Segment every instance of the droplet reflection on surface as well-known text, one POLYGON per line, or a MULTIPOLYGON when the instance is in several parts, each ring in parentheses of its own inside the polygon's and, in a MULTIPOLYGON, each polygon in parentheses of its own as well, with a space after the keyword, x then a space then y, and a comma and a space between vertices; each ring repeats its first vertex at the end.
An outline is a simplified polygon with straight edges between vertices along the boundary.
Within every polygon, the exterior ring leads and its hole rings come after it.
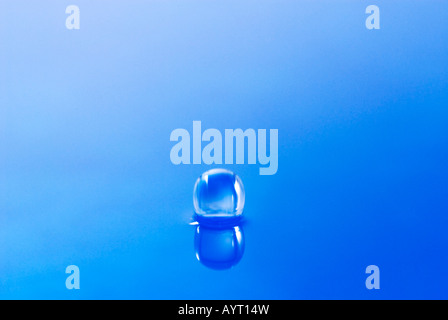
POLYGON ((231 171, 223 169, 212 169, 202 174, 198 179, 194 187, 194 207, 197 219, 202 221, 209 220, 219 221, 230 220, 234 220, 240 217, 243 211, 245 199, 245 194, 243 185, 241 179, 231 171))
POLYGON ((229 269, 234 266, 240 261, 244 251, 244 236, 242 228, 239 226, 217 229, 200 225, 197 226, 194 240, 195 244, 196 257, 202 264, 209 268, 219 270, 229 269))

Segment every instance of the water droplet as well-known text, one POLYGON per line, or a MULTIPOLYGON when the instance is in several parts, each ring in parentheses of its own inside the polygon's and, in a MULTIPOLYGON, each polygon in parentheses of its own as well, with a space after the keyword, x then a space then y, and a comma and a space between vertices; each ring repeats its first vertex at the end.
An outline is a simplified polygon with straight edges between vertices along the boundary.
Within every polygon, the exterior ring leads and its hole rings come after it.
POLYGON ((236 265, 242 258, 244 251, 244 234, 242 229, 240 226, 236 226, 219 229, 211 228, 201 225, 196 227, 195 240, 195 249, 197 259, 204 265, 209 268, 219 270, 228 269, 236 265))
POLYGON ((223 169, 212 169, 202 174, 196 182, 194 189, 194 207, 197 219, 200 223, 207 222, 220 223, 238 220, 241 216, 243 211, 245 199, 245 194, 243 185, 241 179, 231 171, 223 169))

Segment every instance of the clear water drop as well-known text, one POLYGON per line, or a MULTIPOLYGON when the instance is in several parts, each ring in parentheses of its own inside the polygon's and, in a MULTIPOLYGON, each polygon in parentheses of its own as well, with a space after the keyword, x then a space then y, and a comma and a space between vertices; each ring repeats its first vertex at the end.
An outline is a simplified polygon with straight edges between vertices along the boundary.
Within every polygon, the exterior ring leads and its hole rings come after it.
POLYGON ((196 228, 195 239, 195 250, 197 259, 205 266, 212 269, 219 270, 229 269, 237 264, 241 259, 243 255, 245 245, 243 229, 239 226, 228 227, 220 229, 210 228, 206 226, 200 225, 196 228))
POLYGON ((202 174, 196 182, 194 189, 194 207, 197 220, 201 222, 208 221, 228 221, 238 219, 242 216, 245 200, 245 194, 243 185, 241 179, 231 171, 223 169, 212 169, 202 174))

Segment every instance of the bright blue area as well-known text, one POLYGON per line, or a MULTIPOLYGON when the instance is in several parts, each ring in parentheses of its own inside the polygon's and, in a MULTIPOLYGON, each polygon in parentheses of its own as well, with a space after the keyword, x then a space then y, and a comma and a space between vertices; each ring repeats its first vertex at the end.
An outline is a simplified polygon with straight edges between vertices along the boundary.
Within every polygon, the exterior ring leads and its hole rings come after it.
POLYGON ((448 238, 448 3, 444 1, 231 1, 20 1, 0 1, 0 299, 28 298, 85 299, 299 299, 344 298, 367 299, 448 298, 447 254, 448 238), (196 227, 187 225, 193 213, 192 190, 198 175, 212 167, 204 165, 173 165, 170 161, 170 132, 178 127, 192 130, 192 120, 201 120, 204 128, 279 129, 279 170, 275 176, 259 176, 259 165, 222 166, 241 176, 246 192, 244 235, 245 249, 240 262, 231 269, 219 271, 205 267, 196 259, 194 243, 196 227), (65 28, 65 6, 75 3, 81 8, 81 30, 72 32, 65 28), (381 30, 370 31, 365 28, 365 7, 374 3, 381 8, 381 30), (365 268, 373 263, 381 269, 381 290, 370 291, 365 288, 365 268), (81 290, 65 289, 65 268, 73 263, 81 269, 81 290))

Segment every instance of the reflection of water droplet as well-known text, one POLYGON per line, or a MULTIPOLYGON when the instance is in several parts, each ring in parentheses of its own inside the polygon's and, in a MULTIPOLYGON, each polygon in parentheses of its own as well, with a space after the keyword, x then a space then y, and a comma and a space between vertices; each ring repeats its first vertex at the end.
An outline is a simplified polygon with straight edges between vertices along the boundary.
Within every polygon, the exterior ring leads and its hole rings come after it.
POLYGON ((240 260, 244 251, 244 236, 242 228, 238 226, 236 226, 220 229, 211 228, 200 225, 196 227, 195 240, 195 249, 197 259, 204 265, 209 268, 219 270, 228 269, 237 264, 240 260))
POLYGON ((198 220, 225 220, 238 218, 242 215, 245 199, 244 187, 240 178, 232 172, 224 169, 212 169, 202 174, 196 182, 194 189, 194 207, 198 220))

